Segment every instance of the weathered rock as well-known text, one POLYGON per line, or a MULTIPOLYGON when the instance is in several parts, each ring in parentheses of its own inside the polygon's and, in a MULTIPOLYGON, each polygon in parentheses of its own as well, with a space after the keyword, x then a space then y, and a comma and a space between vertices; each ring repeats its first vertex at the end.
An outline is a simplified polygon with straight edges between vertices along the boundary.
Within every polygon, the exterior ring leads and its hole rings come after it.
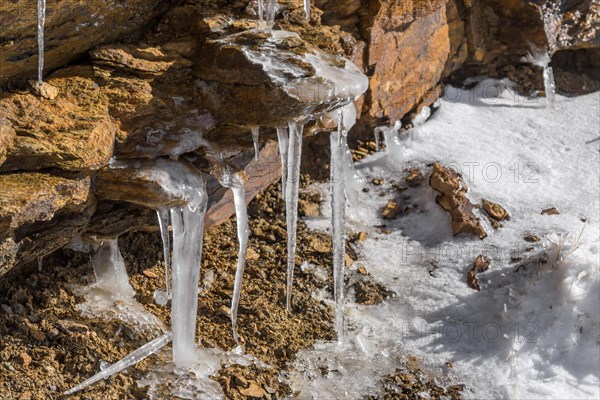
POLYGON ((30 93, 13 93, 0 96, 0 115, 12 125, 16 135, 6 151, 6 159, 0 167, 0 171, 31 170, 54 168, 73 171, 94 170, 107 164, 113 152, 113 145, 116 128, 108 112, 106 101, 97 85, 90 79, 78 77, 51 79, 51 84, 59 88, 61 94, 53 100, 47 100, 30 93))
MULTIPOLYGON (((131 39, 137 37, 158 16, 163 12, 169 3, 156 0, 134 0, 124 3, 113 0, 98 2, 81 2, 77 0, 66 0, 58 2, 47 2, 45 30, 45 71, 50 71, 70 63, 90 49, 100 44, 122 39, 131 39)), ((0 86, 5 85, 8 81, 33 79, 37 72, 37 38, 36 34, 37 18, 36 3, 28 0, 16 0, 12 1, 3 1, 0 10, 0 86)))
POLYGON ((370 90, 367 94, 365 105, 372 120, 382 122, 399 120, 421 102, 428 92, 436 88, 440 80, 450 53, 449 29, 447 24, 445 0, 415 2, 385 1, 372 6, 369 10, 371 21, 368 31, 368 55, 365 64, 371 66, 372 72, 370 76, 370 90))
POLYGON ((91 191, 91 179, 89 175, 78 175, 70 177, 62 177, 45 173, 13 173, 11 174, 0 174, 0 276, 17 263, 25 263, 51 252, 69 243, 88 222, 94 209, 95 201, 91 191))
POLYGON ((454 235, 465 233, 476 235, 481 239, 485 238, 487 234, 481 224, 479 219, 473 212, 473 205, 466 196, 467 188, 463 180, 459 177, 457 173, 450 168, 443 167, 441 164, 435 162, 430 180, 430 186, 441 194, 436 197, 436 202, 446 211, 450 213, 452 220, 452 228, 454 235))
POLYGON ((218 120, 241 124, 257 124, 274 127, 284 126, 291 121, 305 118, 312 114, 319 114, 349 103, 362 94, 368 87, 367 79, 349 60, 325 53, 304 41, 295 33, 284 31, 249 31, 210 41, 200 48, 195 59, 194 73, 202 94, 199 98, 199 107, 208 109, 218 120))
POLYGON ((488 257, 483 255, 479 255, 474 262, 472 267, 469 271, 467 275, 467 283, 469 287, 475 290, 480 291, 480 286, 477 278, 477 274, 484 272, 488 270, 492 260, 488 257))

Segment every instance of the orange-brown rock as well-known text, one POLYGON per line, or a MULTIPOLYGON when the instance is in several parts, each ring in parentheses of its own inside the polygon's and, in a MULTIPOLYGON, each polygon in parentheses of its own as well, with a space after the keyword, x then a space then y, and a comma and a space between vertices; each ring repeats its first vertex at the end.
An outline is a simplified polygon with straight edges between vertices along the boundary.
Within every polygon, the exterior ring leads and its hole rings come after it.
POLYGON ((467 283, 469 287, 475 290, 480 291, 480 286, 477 278, 477 274, 484 272, 488 270, 491 264, 491 259, 484 255, 479 255, 474 262, 472 267, 469 271, 467 275, 467 283))
POLYGON ((487 234, 481 224, 479 219, 473 212, 473 205, 466 196, 467 188, 464 182, 456 172, 450 168, 445 167, 435 162, 430 180, 431 187, 440 193, 436 198, 436 202, 446 211, 450 213, 452 221, 452 228, 454 235, 465 233, 475 235, 481 239, 485 238, 487 234))
POLYGON ((509 218, 510 214, 499 204, 482 198, 482 207, 490 217, 497 221, 501 222, 509 218))
MULTIPOLYGON (((56 2, 47 2, 45 33, 46 50, 44 59, 45 71, 50 71, 70 63, 96 45, 124 39, 130 40, 138 36, 157 16, 163 13, 169 3, 156 0, 131 0, 125 5, 119 2, 110 1, 92 2, 82 2, 78 0, 63 0, 56 2)), ((36 76, 38 59, 36 30, 37 22, 36 2, 25 0, 2 1, 0 8, 0 87, 9 81, 32 79, 36 76)))
POLYGON ((0 174, 0 276, 17 263, 24 263, 49 253, 69 243, 83 228, 88 222, 94 209, 95 201, 91 191, 91 179, 89 175, 75 175, 71 177, 63 177, 45 173, 27 172, 29 173, 18 173, 0 174))
POLYGON ((11 123, 4 117, 0 115, 0 166, 5 161, 8 148, 13 142, 16 134, 14 129, 11 123))
POLYGON ((48 168, 57 168, 70 171, 94 170, 106 165, 113 153, 113 147, 116 128, 112 119, 109 115, 106 100, 100 89, 92 80, 79 77, 53 79, 49 81, 60 90, 60 94, 53 100, 43 99, 32 93, 8 93, 0 96, 0 116, 11 124, 16 134, 11 144, 6 147, 6 159, 0 166, 0 171, 37 170, 48 168))

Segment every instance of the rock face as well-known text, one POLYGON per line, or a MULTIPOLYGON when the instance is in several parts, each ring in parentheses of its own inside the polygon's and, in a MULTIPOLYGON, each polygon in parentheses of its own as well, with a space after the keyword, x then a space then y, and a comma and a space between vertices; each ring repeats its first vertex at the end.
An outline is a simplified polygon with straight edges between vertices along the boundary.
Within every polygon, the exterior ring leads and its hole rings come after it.
MULTIPOLYGON (((90 49, 100 44, 125 39, 130 39, 140 35, 151 22, 164 12, 169 2, 154 0, 132 0, 125 2, 114 0, 98 2, 83 2, 76 0, 66 0, 47 3, 45 27, 45 70, 50 71, 68 64, 84 54, 90 49)), ((10 81, 32 79, 37 75, 37 15, 36 2, 25 0, 2 1, 0 9, 0 87, 10 81)))

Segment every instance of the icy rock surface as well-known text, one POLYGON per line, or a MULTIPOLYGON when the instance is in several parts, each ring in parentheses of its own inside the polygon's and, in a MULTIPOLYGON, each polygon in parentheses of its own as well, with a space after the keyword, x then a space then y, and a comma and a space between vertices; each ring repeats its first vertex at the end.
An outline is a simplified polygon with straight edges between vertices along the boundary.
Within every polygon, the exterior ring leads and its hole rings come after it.
POLYGON ((203 56, 195 65, 194 71, 198 88, 207 94, 202 105, 218 118, 230 122, 250 125, 260 121, 262 126, 283 127, 290 121, 302 119, 316 111, 323 113, 349 103, 366 91, 369 79, 350 61, 341 57, 328 54, 303 41, 296 33, 273 30, 251 30, 217 39, 205 45, 203 56))

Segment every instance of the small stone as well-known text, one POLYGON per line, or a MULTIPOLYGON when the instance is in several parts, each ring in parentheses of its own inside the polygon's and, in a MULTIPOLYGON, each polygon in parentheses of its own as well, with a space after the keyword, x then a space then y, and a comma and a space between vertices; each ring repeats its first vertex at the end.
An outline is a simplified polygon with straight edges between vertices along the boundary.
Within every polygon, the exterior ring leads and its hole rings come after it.
POLYGON ((265 397, 266 393, 265 392, 256 382, 252 381, 247 388, 239 390, 241 394, 250 398, 260 398, 258 399, 265 397))
POLYGON ((477 279, 477 274, 484 272, 488 270, 492 260, 488 257, 483 255, 479 255, 474 262, 472 267, 467 276, 467 282, 468 286, 475 290, 480 291, 480 286, 477 279))
POLYGON ((423 181, 424 176, 423 175, 423 174, 419 169, 415 167, 416 168, 411 168, 408 170, 408 174, 405 179, 408 185, 412 187, 416 187, 420 185, 423 181))
POLYGON ((230 318, 231 316, 231 309, 228 307, 224 305, 218 309, 217 314, 219 316, 223 316, 227 318, 230 318))
POLYGON ((30 332, 29 330, 30 335, 34 340, 42 342, 46 339, 46 336, 44 332, 35 328, 30 328, 30 332))
POLYGON ((311 241, 310 246, 315 252, 320 253, 328 253, 332 250, 330 244, 318 238, 313 238, 311 241))
POLYGON ((365 267, 361 265, 357 268, 357 272, 361 275, 367 275, 368 273, 365 267))
POLYGON ((244 378, 240 376, 234 376, 232 380, 232 384, 233 383, 235 387, 248 388, 249 386, 249 385, 248 381, 244 378))
POLYGON ((540 241, 540 237, 534 234, 531 234, 524 237, 524 240, 528 242, 538 242, 540 241))
POLYGON ((504 221, 510 217, 509 213, 500 205, 491 201, 482 198, 482 207, 491 218, 497 221, 504 221))
POLYGON ((389 200, 386 205, 382 215, 384 219, 393 219, 397 217, 400 213, 401 209, 400 205, 395 201, 393 200, 389 200))
POLYGON ((542 210, 541 215, 559 215, 560 213, 557 208, 553 207, 550 208, 542 210))
POLYGON ((247 249, 246 260, 250 260, 254 261, 259 259, 260 258, 260 254, 257 251, 250 247, 250 248, 247 249))
POLYGON ((13 310, 12 309, 9 305, 5 304, 1 304, 0 307, 4 313, 9 314, 7 315, 13 314, 13 310))
POLYGON ((33 89, 35 93, 46 99, 51 100, 55 99, 58 96, 59 92, 58 88, 55 87, 46 82, 41 82, 41 85, 38 81, 30 80, 29 82, 33 89))
POLYGON ((27 310, 22 304, 18 303, 13 306, 13 310, 15 314, 19 315, 23 315, 27 314, 27 310))
POLYGON ((319 204, 318 204, 304 200, 303 201, 302 199, 298 201, 298 208, 300 215, 308 217, 318 217, 320 214, 320 209, 319 204))
POLYGON ((33 395, 31 391, 24 391, 19 398, 19 400, 31 400, 33 395))
POLYGON ((147 277, 152 279, 156 279, 158 278, 157 274, 150 270, 145 270, 141 273, 143 273, 143 275, 147 277))
POLYGON ((22 367, 27 368, 29 368, 28 367, 32 361, 32 360, 31 356, 27 353, 25 352, 21 352, 21 353, 17 355, 16 360, 22 367))
POLYGON ((369 235, 365 232, 359 232, 358 236, 358 240, 362 242, 366 240, 368 236, 369 235))
POLYGON ((376 186, 380 186, 384 184, 384 180, 379 178, 373 178, 371 182, 372 184, 376 186))
POLYGON ((354 262, 354 261, 346 252, 344 255, 344 259, 345 265, 347 268, 351 267, 354 262))
POLYGON ((50 340, 54 340, 58 338, 60 334, 59 330, 56 328, 52 328, 49 332, 48 330, 47 336, 50 340))

